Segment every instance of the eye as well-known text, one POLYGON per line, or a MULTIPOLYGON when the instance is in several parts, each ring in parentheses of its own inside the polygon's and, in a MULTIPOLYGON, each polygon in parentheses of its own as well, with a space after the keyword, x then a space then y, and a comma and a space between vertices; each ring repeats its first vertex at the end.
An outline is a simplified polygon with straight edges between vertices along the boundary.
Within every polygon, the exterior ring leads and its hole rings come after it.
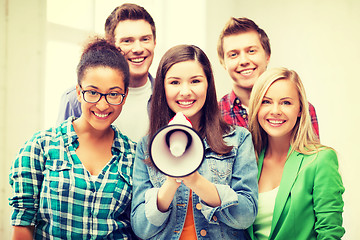
POLYGON ((238 56, 238 53, 234 52, 232 52, 227 55, 231 58, 234 58, 238 56))
POLYGON ((150 37, 145 37, 144 36, 143 41, 146 42, 150 41, 150 37))
POLYGON ((263 99, 262 104, 270 104, 270 101, 268 100, 264 100, 263 99))
POLYGON ((121 93, 114 92, 110 92, 112 93, 108 93, 109 96, 113 98, 115 98, 121 95, 119 94, 121 93))
POLYGON ((92 96, 97 96, 99 93, 95 91, 91 90, 86 91, 89 93, 87 94, 90 94, 92 96))
POLYGON ((128 44, 132 42, 131 39, 123 39, 119 42, 126 44, 128 44))
POLYGON ((181 83, 177 80, 173 80, 169 82, 169 84, 174 85, 178 85, 181 83))
POLYGON ((255 54, 256 52, 256 50, 255 49, 251 49, 247 52, 250 54, 255 54))
POLYGON ((283 101, 282 104, 285 105, 291 105, 291 102, 289 101, 283 101))
POLYGON ((193 79, 191 83, 195 83, 193 84, 197 83, 199 83, 202 82, 198 79, 193 79))

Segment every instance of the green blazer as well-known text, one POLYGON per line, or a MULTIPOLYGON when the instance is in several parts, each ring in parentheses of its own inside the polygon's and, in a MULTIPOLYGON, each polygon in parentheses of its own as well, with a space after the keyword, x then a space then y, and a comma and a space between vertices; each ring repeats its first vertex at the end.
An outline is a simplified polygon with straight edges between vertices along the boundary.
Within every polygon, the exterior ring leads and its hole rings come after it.
MULTIPOLYGON (((338 161, 336 153, 330 149, 325 149, 315 154, 309 155, 305 155, 294 151, 289 157, 285 164, 281 181, 275 203, 270 235, 269 239, 273 240, 288 239, 306 240, 313 239, 341 239, 345 232, 342 226, 342 215, 344 203, 342 197, 344 189, 341 177, 338 170, 338 161)), ((258 164, 258 179, 259 179, 264 159, 265 150, 263 150, 259 157, 258 164)), ((251 239, 256 240, 252 226, 247 230, 251 239)))

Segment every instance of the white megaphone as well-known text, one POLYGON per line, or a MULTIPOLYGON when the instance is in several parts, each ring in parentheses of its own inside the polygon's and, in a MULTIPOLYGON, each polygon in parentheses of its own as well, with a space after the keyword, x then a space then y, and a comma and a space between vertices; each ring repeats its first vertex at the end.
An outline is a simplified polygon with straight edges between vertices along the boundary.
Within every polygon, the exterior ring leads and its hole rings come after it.
POLYGON ((166 175, 177 178, 183 177, 191 174, 196 171, 197 171, 204 159, 205 151, 204 143, 198 133, 193 129, 190 121, 185 117, 183 113, 179 112, 174 117, 169 123, 169 124, 158 131, 150 141, 150 158, 155 167, 161 172, 166 175))

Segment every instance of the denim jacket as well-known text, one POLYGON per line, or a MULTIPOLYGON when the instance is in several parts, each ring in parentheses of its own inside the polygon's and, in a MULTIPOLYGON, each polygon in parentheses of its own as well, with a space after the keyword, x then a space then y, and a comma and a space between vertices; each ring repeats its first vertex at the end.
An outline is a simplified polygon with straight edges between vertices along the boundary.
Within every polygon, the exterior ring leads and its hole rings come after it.
MULTIPOLYGON (((244 229, 248 228, 254 222, 257 212, 258 189, 257 180, 257 165, 251 135, 247 129, 236 126, 230 133, 224 136, 225 143, 234 147, 228 154, 220 155, 212 151, 204 139, 205 159, 199 169, 199 173, 210 181, 215 184, 221 200, 221 206, 215 207, 210 207, 193 192, 193 212, 197 239, 244 239, 244 229)), ((141 239, 179 239, 184 225, 190 192, 189 188, 182 183, 178 189, 167 212, 160 212, 157 207, 157 194, 159 189, 166 180, 166 176, 159 172, 155 168, 145 164, 144 160, 149 158, 147 136, 138 143, 133 173, 133 194, 131 214, 131 223, 134 231, 141 239)))

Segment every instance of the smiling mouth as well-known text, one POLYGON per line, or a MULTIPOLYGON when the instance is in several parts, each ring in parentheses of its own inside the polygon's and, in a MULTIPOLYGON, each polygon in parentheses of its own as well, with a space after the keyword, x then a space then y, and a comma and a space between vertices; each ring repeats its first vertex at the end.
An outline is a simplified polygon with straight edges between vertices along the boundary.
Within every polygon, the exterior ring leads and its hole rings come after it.
POLYGON ((280 125, 286 122, 285 120, 266 120, 271 124, 276 125, 280 125))
POLYGON ((250 75, 254 72, 255 68, 253 69, 249 69, 243 70, 239 72, 240 74, 246 76, 250 75))
POLYGON ((147 58, 143 57, 138 57, 140 58, 135 58, 129 59, 130 62, 135 63, 141 63, 142 62, 147 58))
POLYGON ((99 113, 93 112, 95 116, 96 116, 100 118, 105 118, 109 116, 111 114, 109 113, 105 114, 101 114, 99 113))
POLYGON ((186 106, 192 105, 195 101, 196 100, 191 100, 193 101, 177 101, 177 103, 181 105, 186 106))

